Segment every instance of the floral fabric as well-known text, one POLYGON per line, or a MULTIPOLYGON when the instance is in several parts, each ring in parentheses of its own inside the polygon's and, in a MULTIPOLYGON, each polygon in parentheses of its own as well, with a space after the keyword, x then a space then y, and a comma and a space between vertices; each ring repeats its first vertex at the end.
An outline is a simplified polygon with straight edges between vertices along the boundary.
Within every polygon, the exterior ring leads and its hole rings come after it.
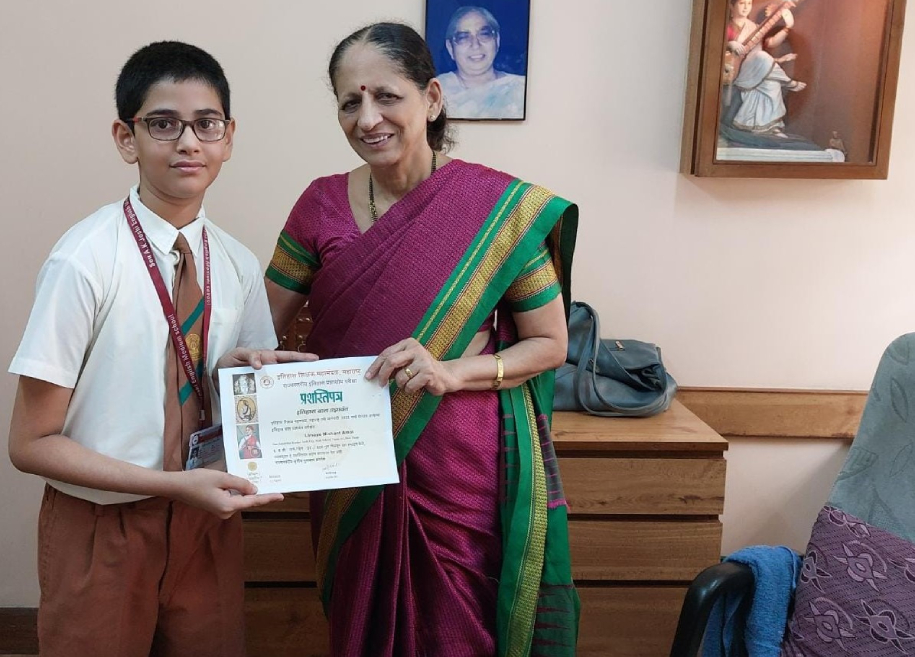
POLYGON ((825 506, 819 514, 804 558, 792 616, 789 621, 781 653, 783 657, 874 656, 915 654, 915 545, 904 538, 869 524, 835 507, 825 506))

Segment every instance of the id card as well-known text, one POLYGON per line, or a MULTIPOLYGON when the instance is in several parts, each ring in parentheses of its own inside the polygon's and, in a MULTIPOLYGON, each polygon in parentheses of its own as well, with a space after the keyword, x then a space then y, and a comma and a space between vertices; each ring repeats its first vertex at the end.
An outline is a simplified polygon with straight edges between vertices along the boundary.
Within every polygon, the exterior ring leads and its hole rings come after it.
POLYGON ((222 425, 220 424, 192 433, 189 442, 189 453, 185 469, 190 470, 209 466, 220 463, 215 469, 225 469, 224 464, 225 457, 222 436, 222 425))

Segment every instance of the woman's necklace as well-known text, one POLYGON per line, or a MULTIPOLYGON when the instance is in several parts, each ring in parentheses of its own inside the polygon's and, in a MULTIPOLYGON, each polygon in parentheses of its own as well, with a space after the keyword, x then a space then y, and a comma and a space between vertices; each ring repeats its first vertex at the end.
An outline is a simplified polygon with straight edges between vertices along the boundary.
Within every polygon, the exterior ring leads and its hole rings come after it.
MULTIPOLYGON (((373 180, 370 172, 369 179, 369 207, 372 223, 376 222, 378 218, 378 212, 375 204, 373 180)), ((435 173, 437 166, 437 153, 433 151, 431 170, 430 175, 435 173)))

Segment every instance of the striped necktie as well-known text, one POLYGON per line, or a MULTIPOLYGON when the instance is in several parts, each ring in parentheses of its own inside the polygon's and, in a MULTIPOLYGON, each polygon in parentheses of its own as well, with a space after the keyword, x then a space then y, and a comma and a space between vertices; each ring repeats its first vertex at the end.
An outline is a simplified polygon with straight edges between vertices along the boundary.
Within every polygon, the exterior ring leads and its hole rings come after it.
MULTIPOLYGON (((201 428, 201 403, 191 383, 187 378, 179 356, 171 339, 169 338, 166 359, 166 398, 165 403, 164 470, 182 470, 187 459, 190 434, 201 428)), ((173 249, 180 253, 174 277, 173 302, 182 331, 185 337, 190 357, 204 392, 204 407, 209 418, 209 391, 206 379, 205 365, 202 361, 202 332, 204 308, 203 294, 198 283, 194 257, 184 236, 179 232, 173 249)))

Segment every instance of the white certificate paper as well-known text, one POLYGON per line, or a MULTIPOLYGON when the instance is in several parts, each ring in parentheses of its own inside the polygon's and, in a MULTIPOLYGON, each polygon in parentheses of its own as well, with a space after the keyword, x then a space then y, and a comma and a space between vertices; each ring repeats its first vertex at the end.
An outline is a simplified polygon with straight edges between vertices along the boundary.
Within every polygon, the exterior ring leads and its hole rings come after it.
POLYGON ((397 483, 398 477, 394 452, 389 388, 364 379, 364 374, 375 357, 355 357, 311 362, 264 365, 259 371, 245 366, 220 370, 221 409, 227 472, 254 482, 260 493, 283 493, 397 483))

